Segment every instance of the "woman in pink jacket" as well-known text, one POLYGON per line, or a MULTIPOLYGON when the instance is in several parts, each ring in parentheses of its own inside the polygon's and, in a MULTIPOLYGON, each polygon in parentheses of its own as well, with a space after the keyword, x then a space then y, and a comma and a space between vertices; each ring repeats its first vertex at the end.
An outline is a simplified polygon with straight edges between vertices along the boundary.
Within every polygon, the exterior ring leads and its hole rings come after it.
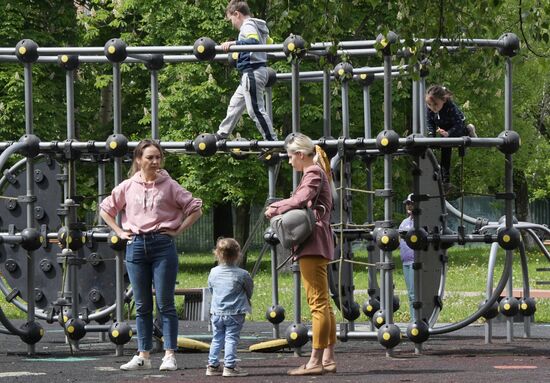
POLYGON ((162 149, 156 141, 142 140, 135 149, 130 177, 114 188, 110 196, 104 199, 100 205, 100 215, 120 238, 128 240, 126 251, 126 266, 134 294, 138 343, 138 354, 119 368, 126 370, 151 369, 150 352, 152 348, 153 318, 153 302, 152 289, 154 284, 157 305, 162 321, 165 355, 159 370, 177 370, 177 365, 174 353, 177 347, 178 319, 174 302, 175 283, 178 270, 178 258, 174 238, 191 226, 201 215, 202 201, 194 197, 173 179, 162 168, 164 158, 162 149), (115 222, 115 216, 121 212, 121 227, 115 222))
POLYGON ((336 372, 336 366, 334 354, 334 348, 336 340, 336 323, 334 314, 330 303, 327 270, 328 262, 333 259, 334 245, 333 235, 330 225, 330 213, 333 207, 330 167, 324 151, 318 146, 314 146, 310 138, 302 134, 298 133, 287 142, 286 148, 291 166, 297 171, 303 172, 301 182, 291 197, 274 203, 267 208, 265 215, 269 218, 295 208, 312 207, 319 190, 319 194, 315 208, 316 222, 313 234, 302 244, 302 248, 296 256, 299 263, 301 275, 312 317, 312 352, 309 361, 305 364, 288 372, 289 375, 318 375, 328 372, 336 372))

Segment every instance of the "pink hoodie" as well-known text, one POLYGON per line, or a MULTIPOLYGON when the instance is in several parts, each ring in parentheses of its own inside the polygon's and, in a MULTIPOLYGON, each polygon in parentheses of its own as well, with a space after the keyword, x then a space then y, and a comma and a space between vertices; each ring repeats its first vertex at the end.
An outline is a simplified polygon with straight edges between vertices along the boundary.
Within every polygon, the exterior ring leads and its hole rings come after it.
POLYGON ((121 224, 122 228, 135 234, 152 232, 164 229, 176 230, 187 216, 200 209, 202 205, 202 200, 192 196, 190 192, 185 189, 169 176, 165 170, 160 170, 154 183, 146 184, 143 180, 140 172, 138 172, 115 187, 110 196, 101 201, 100 208, 113 217, 122 211, 121 224))

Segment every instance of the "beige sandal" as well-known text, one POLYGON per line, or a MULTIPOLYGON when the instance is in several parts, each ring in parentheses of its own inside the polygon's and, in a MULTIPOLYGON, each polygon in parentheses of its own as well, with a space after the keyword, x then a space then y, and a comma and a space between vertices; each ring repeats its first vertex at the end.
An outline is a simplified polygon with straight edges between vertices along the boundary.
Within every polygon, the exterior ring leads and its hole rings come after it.
POLYGON ((323 368, 324 372, 329 373, 336 373, 337 371, 337 369, 336 362, 330 362, 332 363, 323 364, 323 368))
POLYGON ((307 369, 305 364, 297 368, 288 371, 288 375, 292 376, 296 376, 317 375, 322 375, 324 372, 323 365, 320 365, 307 369))

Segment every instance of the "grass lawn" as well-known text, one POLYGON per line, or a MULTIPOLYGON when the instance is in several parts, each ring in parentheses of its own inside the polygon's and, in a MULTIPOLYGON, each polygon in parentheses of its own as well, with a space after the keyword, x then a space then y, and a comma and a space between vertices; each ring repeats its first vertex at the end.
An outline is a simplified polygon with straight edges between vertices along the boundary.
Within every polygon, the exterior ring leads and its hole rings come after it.
MULTIPOLYGON (((463 319, 475 311, 482 300, 486 282, 489 246, 469 248, 454 247, 448 251, 449 263, 446 285, 446 294, 443 304, 443 309, 439 317, 439 322, 455 322, 463 319)), ((178 275, 179 288, 205 287, 209 270, 215 264, 212 254, 184 254, 180 259, 180 271, 178 275)), ((255 289, 252 301, 253 307, 253 314, 247 319, 257 321, 265 320, 265 311, 271 304, 271 289, 270 258, 268 254, 262 259, 259 271, 255 278, 255 289)), ((394 319, 397 323, 409 321, 408 301, 398 253, 396 251, 394 261, 397 267, 394 273, 395 288, 400 298, 401 308, 395 314, 394 319)), ((291 273, 282 273, 279 278, 279 303, 285 308, 287 321, 294 319, 293 302, 293 278, 291 273)), ((535 281, 550 280, 550 272, 537 272, 536 268, 550 266, 543 254, 538 252, 528 254, 528 259, 531 288, 541 288, 535 285, 535 281)), ((355 265, 354 283, 357 291, 364 289, 365 293, 357 293, 355 299, 360 305, 367 299, 367 270, 365 266, 355 265)), ((550 323, 550 299, 538 299, 535 321, 550 323)), ((0 294, 0 305, 9 318, 24 318, 27 316, 12 305, 5 302, 3 294, 0 294)), ((522 279, 519 264, 519 252, 514 257, 514 288, 520 288, 522 279)), ((310 316, 303 292, 301 316, 304 322, 309 322, 310 316)), ((495 274, 495 286, 502 271, 503 253, 499 253, 495 274)), ((258 253, 251 253, 248 259, 247 269, 251 270, 258 257, 258 253)), ((367 252, 358 251, 355 255, 357 261, 367 262, 367 252)), ((176 298, 178 313, 183 313, 183 297, 179 296, 176 298)), ((368 320, 363 314, 357 321, 363 322, 368 320)), ((343 318, 338 314, 338 321, 343 318)))

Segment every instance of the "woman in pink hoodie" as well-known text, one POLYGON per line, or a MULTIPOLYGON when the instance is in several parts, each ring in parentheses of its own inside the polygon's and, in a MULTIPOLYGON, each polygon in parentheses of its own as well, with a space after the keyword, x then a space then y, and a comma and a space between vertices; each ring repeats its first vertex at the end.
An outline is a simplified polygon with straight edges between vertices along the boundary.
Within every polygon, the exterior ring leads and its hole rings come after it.
POLYGON ((100 215, 119 237, 128 241, 126 251, 126 266, 134 294, 138 343, 138 354, 119 368, 126 370, 151 369, 150 352, 152 348, 153 318, 153 302, 152 290, 155 286, 156 301, 162 321, 165 355, 159 370, 176 370, 177 366, 174 354, 177 347, 178 321, 174 301, 175 283, 178 270, 178 258, 174 238, 190 227, 202 214, 202 201, 194 197, 162 169, 163 159, 163 151, 157 142, 150 140, 142 140, 135 149, 130 177, 114 188, 110 196, 104 199, 100 206, 100 215), (121 212, 121 227, 114 219, 121 212))

